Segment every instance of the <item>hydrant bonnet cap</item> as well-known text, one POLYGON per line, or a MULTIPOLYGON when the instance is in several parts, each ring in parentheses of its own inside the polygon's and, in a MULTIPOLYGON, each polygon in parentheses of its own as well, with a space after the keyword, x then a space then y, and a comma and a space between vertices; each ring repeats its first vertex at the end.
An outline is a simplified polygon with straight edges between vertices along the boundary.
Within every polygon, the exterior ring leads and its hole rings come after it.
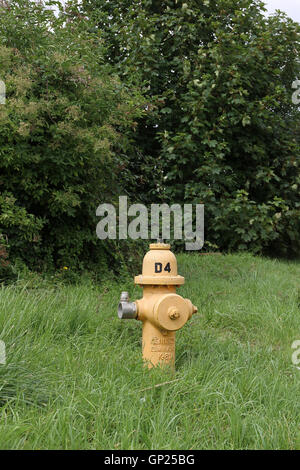
POLYGON ((170 245, 161 243, 157 243, 153 244, 150 244, 150 251, 147 252, 144 258, 143 263, 142 274, 135 277, 135 283, 141 285, 182 285, 184 282, 184 277, 178 275, 177 266, 177 261, 175 255, 170 250, 170 245))

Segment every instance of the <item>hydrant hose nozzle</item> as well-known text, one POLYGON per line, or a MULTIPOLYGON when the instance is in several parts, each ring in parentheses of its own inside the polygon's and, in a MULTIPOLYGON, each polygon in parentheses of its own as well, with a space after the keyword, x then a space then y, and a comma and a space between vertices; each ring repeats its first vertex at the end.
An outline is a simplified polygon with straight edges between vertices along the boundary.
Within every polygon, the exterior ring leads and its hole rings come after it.
POLYGON ((137 306, 135 302, 129 302, 129 297, 128 292, 122 292, 121 294, 120 301, 118 307, 118 317, 121 319, 136 319, 137 317, 137 306))

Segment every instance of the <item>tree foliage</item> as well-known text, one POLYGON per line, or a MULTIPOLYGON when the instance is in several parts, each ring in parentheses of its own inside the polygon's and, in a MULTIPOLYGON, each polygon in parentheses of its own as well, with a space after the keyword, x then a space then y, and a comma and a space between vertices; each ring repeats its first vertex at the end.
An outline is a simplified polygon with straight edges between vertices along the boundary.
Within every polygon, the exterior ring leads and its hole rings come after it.
POLYGON ((120 75, 130 83, 140 83, 152 109, 151 113, 139 121, 136 143, 143 150, 148 166, 152 165, 149 150, 156 157, 152 172, 157 176, 148 183, 147 192, 150 199, 154 197, 166 202, 205 203, 206 239, 224 249, 249 249, 255 252, 299 253, 300 243, 299 109, 292 102, 292 84, 299 72, 299 25, 280 12, 268 18, 264 14, 264 3, 257 0, 156 1, 144 0, 113 1, 97 0, 86 0, 83 7, 95 20, 109 45, 106 59, 118 66, 120 75), (140 146, 143 135, 146 141, 140 146))
POLYGON ((37 268, 66 265, 79 267, 95 265, 104 266, 107 261, 112 259, 114 253, 96 237, 96 207, 103 202, 114 202, 121 190, 120 177, 123 162, 131 147, 129 129, 134 127, 135 121, 144 111, 143 100, 138 90, 126 87, 103 59, 105 48, 100 32, 91 32, 87 19, 78 16, 72 5, 57 18, 53 11, 31 1, 18 0, 0 8, 0 78, 6 83, 6 104, 0 106, 0 232, 11 259, 20 257, 29 266, 37 268))

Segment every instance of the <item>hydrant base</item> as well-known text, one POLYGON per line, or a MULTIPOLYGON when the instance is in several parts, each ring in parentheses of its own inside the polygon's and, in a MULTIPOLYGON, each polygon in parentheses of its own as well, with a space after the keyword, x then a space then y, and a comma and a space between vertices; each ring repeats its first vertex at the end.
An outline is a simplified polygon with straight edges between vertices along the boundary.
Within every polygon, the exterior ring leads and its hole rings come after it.
POLYGON ((143 322, 143 337, 142 341, 143 359, 147 367, 150 368, 158 366, 164 367, 167 365, 174 369, 175 363, 175 331, 168 331, 158 328, 148 321, 143 322))

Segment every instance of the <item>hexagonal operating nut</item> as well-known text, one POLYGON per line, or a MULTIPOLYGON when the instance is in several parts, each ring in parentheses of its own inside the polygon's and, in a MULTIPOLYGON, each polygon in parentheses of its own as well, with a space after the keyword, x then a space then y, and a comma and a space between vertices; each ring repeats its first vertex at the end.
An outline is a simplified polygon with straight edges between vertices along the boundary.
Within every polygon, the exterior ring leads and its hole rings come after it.
POLYGON ((172 307, 168 309, 168 314, 170 319, 175 320, 180 317, 180 313, 178 309, 176 307, 172 307))

